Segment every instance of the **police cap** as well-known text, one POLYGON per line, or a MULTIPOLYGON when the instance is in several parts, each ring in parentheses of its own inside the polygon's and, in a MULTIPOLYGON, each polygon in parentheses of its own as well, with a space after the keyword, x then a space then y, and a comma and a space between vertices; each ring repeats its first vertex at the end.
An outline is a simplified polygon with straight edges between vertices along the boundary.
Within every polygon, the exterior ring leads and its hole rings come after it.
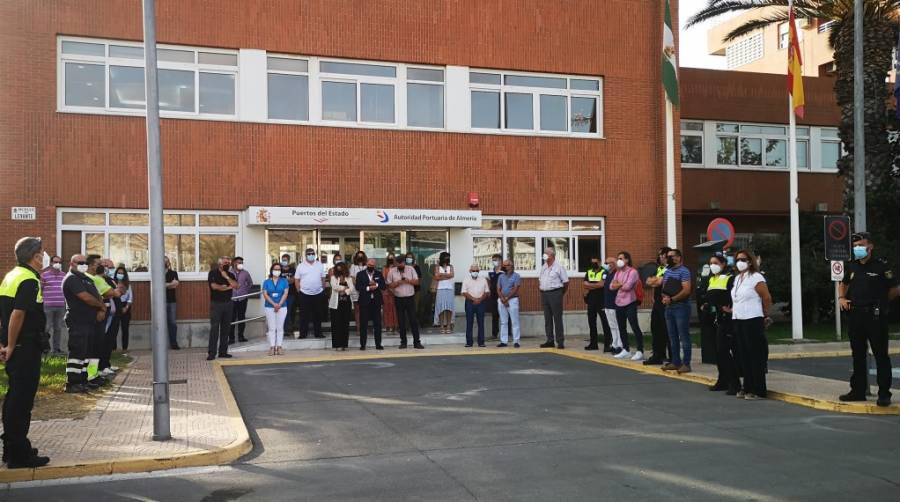
POLYGON ((871 238, 869 232, 868 232, 862 231, 864 232, 856 232, 851 235, 851 242, 855 242, 863 240, 871 240, 871 238))

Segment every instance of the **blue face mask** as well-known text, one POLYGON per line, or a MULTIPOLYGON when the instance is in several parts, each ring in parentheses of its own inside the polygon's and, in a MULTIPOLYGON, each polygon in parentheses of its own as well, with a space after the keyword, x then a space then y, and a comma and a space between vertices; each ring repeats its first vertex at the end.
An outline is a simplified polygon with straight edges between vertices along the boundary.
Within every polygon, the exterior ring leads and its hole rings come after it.
POLYGON ((607 264, 605 263, 601 265, 601 266, 603 270, 608 272, 610 270, 610 266, 607 264))
POLYGON ((413 264, 413 258, 406 258, 405 261, 406 264, 411 265, 413 264))
POLYGON ((856 259, 860 260, 865 258, 868 254, 867 248, 864 246, 854 246, 853 249, 853 254, 856 259))
POLYGON ((735 261, 733 256, 727 256, 726 258, 726 262, 728 266, 734 266, 734 263, 735 261))
POLYGON ((281 263, 281 265, 285 267, 289 265, 289 262, 286 260, 282 260, 281 263))
POLYGON ((312 254, 306 255, 307 262, 314 262, 316 259, 316 255, 312 254))
POLYGON ((122 281, 120 280, 124 280, 124 274, 116 274, 116 279, 122 281))

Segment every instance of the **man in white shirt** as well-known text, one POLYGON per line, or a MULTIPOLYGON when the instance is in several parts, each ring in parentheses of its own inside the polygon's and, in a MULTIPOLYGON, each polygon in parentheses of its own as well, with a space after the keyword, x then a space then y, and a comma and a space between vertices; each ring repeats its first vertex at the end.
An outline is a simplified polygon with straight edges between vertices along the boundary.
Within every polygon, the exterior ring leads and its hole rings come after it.
POLYGON ((464 279, 462 284, 461 293, 465 298, 466 326, 466 347, 472 347, 473 343, 473 318, 477 319, 478 327, 478 347, 485 347, 485 339, 484 320, 486 308, 490 297, 490 286, 486 278, 480 275, 480 267, 476 264, 472 264, 469 270, 469 276, 464 279))
POLYGON ((307 338, 309 323, 313 322, 314 338, 324 338, 321 328, 323 314, 321 306, 324 296, 324 282, 325 272, 324 267, 317 257, 315 251, 311 248, 306 248, 305 257, 302 263, 298 265, 295 274, 295 286, 298 292, 298 299, 300 314, 300 338, 307 338))
POLYGON ((546 342, 539 347, 544 348, 554 348, 554 330, 556 346, 560 349, 564 349, 563 308, 563 299, 568 287, 568 279, 565 267, 556 261, 554 247, 546 247, 543 257, 544 261, 539 278, 539 287, 544 314, 546 342))

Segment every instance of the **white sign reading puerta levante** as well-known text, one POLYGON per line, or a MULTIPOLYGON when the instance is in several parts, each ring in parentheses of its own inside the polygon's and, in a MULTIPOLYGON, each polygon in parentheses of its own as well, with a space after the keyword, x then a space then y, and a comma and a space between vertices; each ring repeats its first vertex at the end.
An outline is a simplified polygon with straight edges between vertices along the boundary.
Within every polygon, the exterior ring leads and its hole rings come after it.
POLYGON ((314 226, 395 227, 448 227, 477 228, 481 226, 482 215, 480 211, 462 210, 394 209, 364 208, 326 208, 304 207, 275 207, 249 206, 248 211, 248 220, 251 225, 291 225, 314 226))

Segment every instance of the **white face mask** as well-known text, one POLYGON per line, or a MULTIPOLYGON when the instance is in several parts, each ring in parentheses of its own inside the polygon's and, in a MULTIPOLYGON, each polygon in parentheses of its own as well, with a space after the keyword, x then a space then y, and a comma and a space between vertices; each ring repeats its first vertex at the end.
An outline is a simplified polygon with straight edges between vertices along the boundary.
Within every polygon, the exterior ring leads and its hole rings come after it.
POLYGON ((234 267, 239 271, 243 270, 244 267, 243 264, 238 264, 234 267))
POLYGON ((492 262, 493 266, 496 268, 500 266, 500 262, 495 260, 495 261, 492 262))
POLYGON ((716 264, 712 264, 708 267, 710 267, 710 271, 714 274, 718 274, 722 271, 722 267, 720 265, 716 264))
POLYGON ((80 273, 84 274, 85 273, 88 271, 88 265, 86 264, 80 264, 76 266, 76 270, 80 273))
POLYGON ((53 263, 51 267, 57 270, 61 270, 61 263, 53 263))
POLYGON ((475 271, 471 271, 473 272, 470 272, 471 277, 474 279, 478 278, 479 274, 479 272, 475 271))
POLYGON ((274 277, 278 277, 281 275, 281 271, 279 270, 273 270, 272 272, 272 276, 274 277))
POLYGON ((549 259, 549 255, 545 253, 542 255, 542 259, 545 261, 547 261, 549 259))
POLYGON ((616 264, 617 268, 624 268, 626 264, 624 260, 620 259, 616 261, 616 264))
POLYGON ((737 261, 736 263, 736 267, 739 271, 743 272, 747 270, 749 267, 749 263, 748 263, 744 261, 737 261))

